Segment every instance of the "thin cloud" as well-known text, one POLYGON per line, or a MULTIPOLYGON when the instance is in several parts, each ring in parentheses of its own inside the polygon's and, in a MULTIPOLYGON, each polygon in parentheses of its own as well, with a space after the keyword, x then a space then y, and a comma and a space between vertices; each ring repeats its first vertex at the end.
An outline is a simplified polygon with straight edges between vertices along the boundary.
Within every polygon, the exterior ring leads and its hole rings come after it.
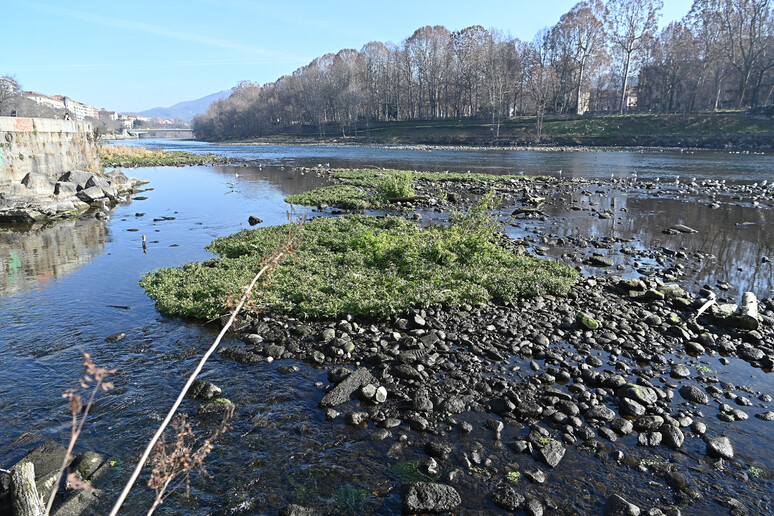
POLYGON ((205 36, 172 30, 156 25, 109 17, 87 12, 51 6, 30 2, 29 5, 38 10, 57 15, 64 16, 96 24, 127 30, 136 31, 179 40, 194 42, 206 45, 260 55, 274 59, 300 61, 304 58, 269 50, 258 47, 205 36))
POLYGON ((31 65, 22 65, 10 66, 7 68, 19 71, 72 71, 95 70, 99 71, 120 70, 133 69, 131 70, 152 69, 174 67, 185 68, 219 66, 244 65, 256 65, 270 63, 271 59, 249 59, 245 60, 214 60, 180 61, 149 63, 79 63, 31 65))

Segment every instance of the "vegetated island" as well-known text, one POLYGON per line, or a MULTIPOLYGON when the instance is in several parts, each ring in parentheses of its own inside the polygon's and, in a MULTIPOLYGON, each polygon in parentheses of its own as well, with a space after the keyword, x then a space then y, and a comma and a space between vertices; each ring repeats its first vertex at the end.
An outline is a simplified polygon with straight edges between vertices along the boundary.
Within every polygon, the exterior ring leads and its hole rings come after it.
POLYGON ((183 151, 153 150, 142 147, 134 147, 119 145, 101 145, 100 150, 100 156, 103 167, 120 167, 169 166, 201 165, 227 163, 226 159, 213 155, 201 155, 183 151))

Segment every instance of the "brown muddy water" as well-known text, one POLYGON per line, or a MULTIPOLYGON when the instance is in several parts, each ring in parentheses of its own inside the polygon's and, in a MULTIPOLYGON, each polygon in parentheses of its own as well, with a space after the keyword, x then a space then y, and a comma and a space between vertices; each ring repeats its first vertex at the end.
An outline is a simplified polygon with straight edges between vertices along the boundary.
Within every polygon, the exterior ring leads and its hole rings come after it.
MULTIPOLYGON (((716 153, 533 153, 525 157, 512 150, 498 161, 479 151, 429 153, 407 150, 232 146, 161 142, 164 146, 258 160, 266 167, 167 167, 136 169, 130 174, 150 181, 143 199, 116 207, 106 222, 92 217, 37 227, 0 229, 0 362, 0 468, 6 468, 27 451, 11 443, 23 432, 34 432, 66 442, 70 417, 59 394, 74 385, 80 373, 80 350, 89 351, 100 366, 117 367, 116 388, 98 399, 78 448, 97 450, 116 459, 110 482, 119 487, 199 356, 213 340, 217 329, 159 314, 137 283, 145 271, 208 258, 204 246, 214 239, 244 229, 251 214, 264 220, 263 225, 283 224, 288 218, 284 197, 323 185, 321 178, 292 172, 292 165, 377 166, 443 170, 476 170, 479 161, 488 172, 562 173, 562 177, 614 177, 622 182, 586 183, 552 193, 544 220, 515 220, 507 231, 534 251, 580 266, 585 274, 608 274, 635 277, 663 267, 676 267, 675 279, 693 293, 705 284, 725 286, 720 294, 735 302, 742 291, 753 290, 761 297, 772 297, 774 269, 760 258, 774 257, 773 206, 754 207, 751 199, 726 199, 715 209, 705 198, 666 187, 655 192, 637 186, 644 176, 661 179, 694 176, 748 183, 774 177, 773 157, 716 153), (594 251, 614 259, 613 268, 597 269, 581 264, 594 251), (679 222, 698 230, 695 234, 666 235, 663 230, 679 222), (126 340, 109 344, 104 338, 125 331, 126 340), (614 217, 600 220, 598 213, 611 209, 614 217), (142 251, 141 236, 147 236, 148 253, 142 251)), ((352 428, 340 418, 330 423, 318 405, 327 371, 300 364, 300 371, 288 376, 277 372, 278 362, 246 366, 215 356, 201 376, 217 384, 237 407, 233 425, 206 462, 210 477, 195 477, 190 498, 175 494, 158 512, 164 514, 276 514, 287 503, 305 504, 332 514, 400 514, 400 482, 426 477, 414 470, 425 457, 422 447, 425 437, 406 428, 404 446, 390 450, 393 441, 373 442, 369 438, 375 428, 352 428)), ((753 512, 771 512, 774 424, 754 419, 726 424, 709 415, 704 421, 733 440, 742 469, 764 472, 745 481, 715 471, 705 461, 702 440, 687 440, 682 452, 637 447, 635 436, 604 445, 623 451, 630 462, 621 466, 599 450, 595 454, 573 446, 549 478, 557 513, 598 514, 609 492, 634 493, 641 508, 674 503, 662 480, 640 470, 665 455, 685 465, 689 479, 711 484, 716 495, 681 503, 689 514, 724 514, 729 512, 718 500, 725 495, 739 499, 753 512)), ((499 443, 482 426, 487 414, 463 414, 476 430, 456 437, 464 448, 480 442, 497 466, 523 462, 522 469, 535 469, 530 457, 515 454, 502 444, 523 436, 525 430, 506 427, 499 443)), ((706 356, 692 364, 715 372, 720 380, 774 395, 773 375, 732 357, 727 367, 706 356)), ((460 513, 498 512, 487 496, 487 482, 476 475, 463 475, 456 485, 464 500, 460 513)), ((139 482, 122 514, 145 514, 151 498, 151 491, 139 482)), ((203 436, 217 423, 210 418, 194 417, 203 436)), ((198 403, 187 399, 181 410, 195 415, 198 403)), ((515 357, 509 365, 529 369, 529 363, 515 357)))

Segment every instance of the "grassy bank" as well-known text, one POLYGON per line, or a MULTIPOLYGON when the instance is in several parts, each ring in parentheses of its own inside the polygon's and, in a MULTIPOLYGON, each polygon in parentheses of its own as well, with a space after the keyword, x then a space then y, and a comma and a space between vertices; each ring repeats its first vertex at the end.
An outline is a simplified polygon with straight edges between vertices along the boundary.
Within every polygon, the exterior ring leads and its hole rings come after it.
POLYGON ((201 155, 180 151, 154 150, 138 147, 104 145, 100 149, 100 155, 103 166, 120 166, 124 167, 137 166, 161 166, 184 165, 216 162, 219 157, 212 155, 201 155))
POLYGON ((383 207, 393 201, 415 198, 416 182, 421 181, 430 183, 463 182, 496 183, 514 181, 553 180, 546 176, 500 175, 465 173, 433 172, 418 172, 402 170, 380 169, 348 169, 334 171, 332 178, 343 182, 340 184, 323 187, 289 197, 284 200, 291 204, 307 206, 317 206, 324 204, 345 209, 365 209, 383 207))
POLYGON ((493 129, 491 120, 483 119, 372 122, 368 128, 361 122, 355 135, 354 127, 347 130, 347 136, 343 137, 340 127, 334 125, 326 126, 322 138, 318 127, 306 126, 283 130, 256 140, 275 143, 298 143, 318 141, 335 142, 365 142, 389 144, 416 144, 477 145, 494 143, 500 145, 528 145, 538 143, 548 145, 620 146, 625 145, 724 147, 730 145, 770 148, 774 137, 774 118, 767 116, 756 116, 741 112, 721 112, 717 113, 602 115, 554 115, 545 117, 543 132, 540 142, 536 142, 536 117, 530 116, 509 118, 500 123, 498 135, 493 129))
POLYGON ((295 314, 302 317, 336 317, 347 314, 377 318, 384 318, 412 307, 449 306, 493 300, 503 301, 522 296, 565 293, 577 276, 576 271, 549 260, 523 256, 496 243, 494 238, 500 227, 495 216, 485 209, 492 196, 487 196, 470 214, 453 216, 451 225, 424 229, 402 218, 380 218, 356 215, 339 218, 319 218, 299 227, 291 224, 245 231, 214 241, 207 249, 219 256, 205 262, 154 271, 143 277, 141 284, 163 313, 198 318, 211 318, 226 312, 230 301, 238 297, 260 267, 261 261, 300 230, 300 245, 294 256, 279 264, 266 282, 253 292, 252 310, 295 314))

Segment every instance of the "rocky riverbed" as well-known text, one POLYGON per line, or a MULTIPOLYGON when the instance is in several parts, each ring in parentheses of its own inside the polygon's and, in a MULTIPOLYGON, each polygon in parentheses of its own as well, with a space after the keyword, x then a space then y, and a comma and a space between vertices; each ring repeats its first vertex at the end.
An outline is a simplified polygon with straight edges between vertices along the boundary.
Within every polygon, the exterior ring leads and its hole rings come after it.
MULTIPOLYGON (((447 216, 450 207, 464 210, 493 186, 505 200, 501 210, 514 246, 577 266, 585 275, 564 298, 515 299, 508 303, 409 311, 382 322, 344 316, 334 320, 312 321, 261 313, 240 322, 241 343, 221 351, 233 371, 264 379, 269 371, 273 382, 264 394, 239 392, 210 376, 237 405, 235 428, 226 445, 253 450, 239 459, 264 472, 266 485, 240 483, 250 472, 214 467, 216 490, 228 493, 229 513, 279 512, 291 514, 377 513, 450 511, 456 514, 511 512, 534 514, 765 514, 771 512, 773 458, 763 437, 771 432, 774 350, 774 307, 767 278, 768 252, 756 254, 758 305, 757 329, 741 329, 733 304, 742 300, 737 283, 697 282, 698 270, 716 259, 701 250, 699 239, 712 233, 704 226, 686 220, 648 221, 667 243, 658 245, 615 227, 628 225, 637 199, 671 203, 722 223, 729 209, 759 215, 754 224, 764 226, 774 205, 768 185, 727 185, 721 182, 643 181, 633 177, 624 180, 481 183, 418 184, 423 199, 396 205, 404 216, 429 224, 447 216), (269 434, 297 442, 321 434, 331 438, 309 453, 282 458, 304 467, 265 464, 256 449, 281 447, 269 434), (364 491, 336 491, 336 507, 328 499, 336 478, 362 478, 364 491), (250 396, 271 398, 270 413, 250 413, 242 406, 250 396), (302 411, 312 397, 314 416, 294 421, 289 412, 302 411), (304 383, 303 399, 284 386, 304 383), (605 231, 587 231, 585 223, 606 224, 605 231), (341 463, 328 463, 331 453, 349 457, 341 463), (713 297, 716 302, 697 315, 713 297)), ((152 345, 150 339, 125 345, 141 357, 152 345)), ((329 174, 326 170, 288 169, 276 174, 329 174)), ((734 233, 713 235, 735 250, 734 233)), ((202 426, 206 426, 209 401, 198 407, 202 426)), ((328 216, 339 211, 324 207, 313 214, 328 216)), ((226 503, 225 498, 209 500, 211 508, 226 503)), ((738 266, 751 273, 740 252, 738 266)), ((734 261, 724 257, 724 266, 734 270, 734 261)))
MULTIPOLYGON (((692 294, 674 282, 686 275, 687 250, 642 249, 623 252, 636 270, 638 260, 652 259, 654 267, 642 267, 641 274, 619 265, 628 278, 611 274, 581 279, 564 299, 548 296, 452 309, 415 310, 382 323, 348 317, 326 321, 305 321, 283 316, 259 316, 242 322, 242 344, 222 351, 223 355, 246 365, 277 363, 279 372, 292 375, 302 367, 325 367, 329 383, 320 383, 319 405, 330 425, 348 425, 364 429, 371 441, 387 443, 385 460, 419 456, 411 482, 404 482, 401 496, 403 512, 523 511, 527 513, 684 514, 701 513, 764 514, 772 510, 770 469, 760 458, 744 427, 750 424, 773 424, 772 391, 759 385, 728 382, 727 371, 747 367, 770 373, 774 367, 774 299, 760 299, 754 324, 744 323, 726 288, 706 284, 692 294)), ((602 196, 613 190, 680 199, 688 197, 714 210, 730 203, 761 209, 771 208, 774 199, 767 185, 726 185, 720 182, 644 183, 632 180, 478 184, 461 182, 444 184, 446 198, 462 208, 491 187, 496 188, 515 217, 546 220, 556 203, 571 203, 573 195, 602 196)), ((580 252, 590 244, 569 239, 560 258, 580 268, 614 266, 604 254, 580 252)), ((402 203, 410 218, 414 209, 440 207, 437 184, 419 184, 420 201, 402 203)), ((576 210, 600 219, 618 217, 614 206, 603 210, 587 203, 576 210)), ((663 230, 665 234, 687 234, 695 229, 675 223, 663 230)), ((591 241, 594 247, 612 248, 616 241, 591 241)), ((300 506, 288 506, 286 514, 306 514, 300 506)), ((529 237, 511 245, 534 246, 529 237)), ((539 243, 549 243, 551 235, 541 234, 539 243)), ((300 169, 326 175, 328 170, 300 169)))
POLYGON ((605 278, 580 281, 566 298, 540 297, 501 305, 465 306, 455 310, 420 310, 380 325, 346 318, 336 321, 306 322, 284 317, 263 317, 242 328, 244 345, 223 350, 224 355, 245 364, 277 361, 288 375, 307 365, 327 367, 330 384, 321 386, 319 405, 330 422, 371 428, 371 439, 392 442, 387 456, 399 456, 407 446, 425 450, 420 470, 429 479, 452 486, 462 483, 498 508, 538 514, 546 511, 596 513, 605 501, 606 490, 597 484, 594 493, 586 493, 590 477, 569 483, 558 493, 553 480, 576 474, 563 468, 582 459, 599 471, 591 477, 613 473, 634 479, 629 490, 616 493, 652 515, 724 506, 739 512, 767 513, 770 499, 748 496, 751 490, 762 495, 770 481, 756 476, 755 454, 747 450, 739 454, 733 428, 751 417, 773 422, 771 393, 758 391, 755 385, 734 385, 722 380, 722 371, 732 358, 769 371, 774 367, 774 300, 762 301, 759 329, 746 331, 735 328, 726 311, 716 308, 695 319, 694 315, 707 300, 656 280, 621 280, 605 278), (475 426, 488 430, 484 440, 465 439, 475 426))

